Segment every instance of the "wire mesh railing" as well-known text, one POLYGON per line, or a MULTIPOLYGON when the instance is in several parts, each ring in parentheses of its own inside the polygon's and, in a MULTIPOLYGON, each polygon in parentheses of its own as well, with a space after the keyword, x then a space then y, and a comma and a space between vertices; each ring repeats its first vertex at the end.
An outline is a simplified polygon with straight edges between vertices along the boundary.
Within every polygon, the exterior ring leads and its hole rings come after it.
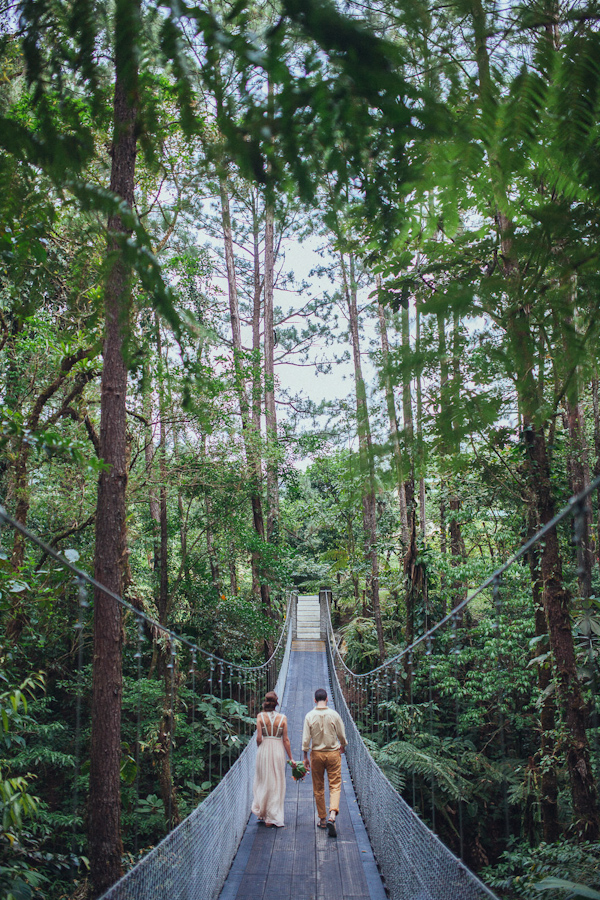
MULTIPOLYGON (((349 731, 348 760, 363 818, 392 899, 489 897, 494 895, 462 863, 475 867, 486 861, 483 842, 500 852, 532 827, 518 811, 524 806, 539 818, 536 827, 541 832, 541 803, 549 801, 542 780, 563 754, 561 777, 565 786, 569 777, 565 760, 570 740, 569 725, 553 690, 552 653, 542 607, 535 616, 532 576, 528 563, 546 537, 562 520, 573 517, 573 544, 580 543, 586 499, 600 484, 599 478, 524 544, 520 549, 436 624, 400 652, 368 672, 356 673, 345 664, 343 631, 336 636, 329 616, 327 648, 335 701, 349 731), (555 705, 554 730, 543 732, 539 707, 549 703, 555 705)), ((599 773, 597 677, 598 637, 592 628, 582 635, 578 651, 579 677, 587 715, 590 768, 599 773)))
MULTIPOLYGON (((252 799, 252 788, 257 747, 256 742, 251 741, 209 796, 195 810, 137 865, 104 895, 103 900, 147 900, 151 898, 162 898, 170 900, 212 900, 217 897, 225 881, 248 821, 252 799)), ((279 697, 283 697, 289 662, 292 634, 288 626, 275 689, 279 697)))
MULTIPOLYGON (((346 698, 349 694, 348 683, 343 690, 338 677, 339 654, 331 627, 326 646, 335 706, 344 721, 348 742, 346 753, 354 787, 363 819, 389 895, 394 900, 482 900, 496 897, 442 842, 426 825, 392 785, 376 762, 364 741, 352 715, 346 698)), ((367 703, 361 695, 363 714, 367 703)), ((355 711, 358 703, 356 699, 350 701, 355 711)))
MULTIPOLYGON (((61 766, 61 779, 72 780, 72 802, 66 806, 62 790, 62 804, 50 811, 56 821, 65 823, 52 837, 52 854, 63 869, 71 864, 73 879, 81 876, 85 845, 83 824, 86 816, 90 738, 92 642, 88 588, 100 589, 118 603, 124 612, 123 697, 121 720, 121 785, 125 867, 133 866, 107 896, 122 898, 144 897, 195 898, 209 900, 218 894, 234 856, 250 812, 256 718, 266 691, 274 689, 282 696, 290 653, 295 592, 286 593, 282 627, 269 659, 256 666, 226 660, 166 626, 106 588, 11 517, 0 506, 0 526, 13 527, 42 551, 47 565, 50 560, 73 576, 71 583, 61 580, 62 602, 48 601, 48 618, 61 612, 61 625, 55 624, 55 630, 67 633, 69 619, 73 636, 67 645, 48 646, 54 690, 62 699, 59 724, 50 708, 41 731, 60 725, 60 739, 51 750, 61 766), (164 834, 168 837, 151 849, 164 834)), ((44 759, 43 748, 32 747, 31 752, 44 759)))

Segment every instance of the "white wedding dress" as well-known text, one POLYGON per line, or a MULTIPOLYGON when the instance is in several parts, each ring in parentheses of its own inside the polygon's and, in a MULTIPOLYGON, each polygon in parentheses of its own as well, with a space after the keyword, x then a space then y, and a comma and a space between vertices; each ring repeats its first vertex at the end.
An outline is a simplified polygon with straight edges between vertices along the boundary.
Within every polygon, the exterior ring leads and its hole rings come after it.
POLYGON ((280 827, 284 827, 284 805, 286 789, 285 766, 286 753, 283 744, 283 727, 285 716, 271 712, 263 712, 259 714, 262 736, 262 741, 257 750, 253 797, 252 812, 266 823, 280 827))

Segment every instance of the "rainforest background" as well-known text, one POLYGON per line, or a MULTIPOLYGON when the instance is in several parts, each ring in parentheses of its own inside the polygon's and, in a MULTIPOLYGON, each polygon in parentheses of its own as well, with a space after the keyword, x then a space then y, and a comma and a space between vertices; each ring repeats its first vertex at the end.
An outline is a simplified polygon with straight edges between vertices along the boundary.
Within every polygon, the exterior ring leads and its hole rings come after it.
MULTIPOLYGON (((596 3, 401 0, 174 3, 90 0, 4 0, 0 5, 0 494, 6 511, 131 604, 199 645, 234 661, 260 661, 272 649, 291 586, 305 593, 333 587, 333 620, 349 668, 362 673, 399 651, 454 607, 600 472, 600 411, 598 395, 600 11, 596 3)), ((95 897, 207 795, 231 757, 232 719, 248 723, 249 709, 225 707, 205 681, 197 717, 191 722, 188 663, 177 663, 175 714, 169 705, 170 646, 148 628, 139 662, 136 621, 99 592, 86 598, 89 625, 80 664, 74 630, 82 597, 67 572, 7 526, 0 555, 1 885, 6 897, 95 897), (122 849, 106 858, 105 829, 122 835, 122 849), (75 741, 77 696, 83 697, 80 744, 75 741), (135 726, 139 690, 142 698, 141 736, 135 726), (80 802, 73 809, 74 770, 80 802)), ((434 642, 434 696, 422 678, 386 712, 388 726, 367 733, 371 750, 392 782, 428 821, 433 795, 440 836, 459 853, 457 817, 464 814, 464 860, 503 897, 539 897, 533 883, 549 873, 600 889, 598 828, 599 489, 580 515, 577 547, 568 523, 552 529, 502 583, 502 611, 489 590, 457 617, 459 652, 434 642)))

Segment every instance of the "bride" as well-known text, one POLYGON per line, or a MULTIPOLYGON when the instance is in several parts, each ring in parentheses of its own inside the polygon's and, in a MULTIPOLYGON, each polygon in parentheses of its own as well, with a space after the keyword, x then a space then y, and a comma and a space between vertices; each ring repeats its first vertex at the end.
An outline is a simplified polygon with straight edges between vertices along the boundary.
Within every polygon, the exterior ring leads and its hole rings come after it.
POLYGON ((252 812, 268 827, 273 826, 284 827, 284 804, 286 788, 285 769, 285 753, 293 763, 287 727, 287 719, 285 715, 275 712, 278 702, 278 696, 273 690, 265 695, 262 712, 257 716, 256 740, 258 745, 253 792, 252 812))

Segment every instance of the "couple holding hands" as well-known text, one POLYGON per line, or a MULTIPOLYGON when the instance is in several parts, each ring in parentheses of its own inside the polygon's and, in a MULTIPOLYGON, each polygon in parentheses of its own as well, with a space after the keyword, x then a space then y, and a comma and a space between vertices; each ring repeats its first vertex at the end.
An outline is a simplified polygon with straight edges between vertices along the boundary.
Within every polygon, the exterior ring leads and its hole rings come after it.
MULTIPOLYGON (((315 693, 315 707, 305 716, 302 739, 305 772, 312 772, 313 791, 319 818, 317 827, 328 830, 330 837, 337 837, 336 822, 341 791, 341 756, 347 743, 343 721, 335 711, 328 708, 326 691, 320 687, 315 693), (329 817, 326 812, 324 773, 327 772, 330 794, 329 817)), ((284 804, 286 787, 285 770, 285 754, 289 759, 294 770, 298 766, 293 759, 285 715, 276 712, 278 697, 273 690, 265 695, 262 712, 258 714, 256 737, 258 746, 253 793, 252 812, 267 826, 284 827, 284 804)))

